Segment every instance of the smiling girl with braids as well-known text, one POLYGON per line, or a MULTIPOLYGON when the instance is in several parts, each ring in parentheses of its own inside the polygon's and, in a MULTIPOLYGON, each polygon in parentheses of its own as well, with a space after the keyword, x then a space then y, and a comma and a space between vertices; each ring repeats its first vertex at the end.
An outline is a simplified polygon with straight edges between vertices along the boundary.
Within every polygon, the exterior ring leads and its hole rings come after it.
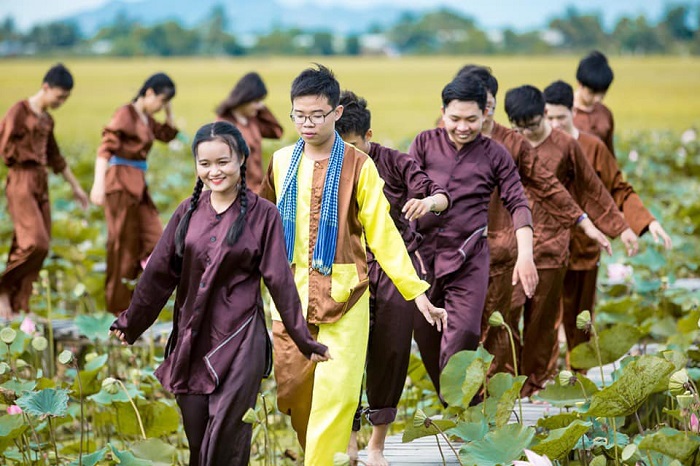
POLYGON ((303 355, 316 363, 330 358, 327 347, 312 338, 306 325, 292 273, 284 259, 286 252, 281 218, 274 204, 260 198, 246 188, 246 164, 248 148, 238 129, 226 121, 204 125, 196 134, 192 146, 198 178, 192 197, 182 202, 168 224, 137 286, 130 306, 112 325, 111 330, 125 344, 134 342, 155 320, 176 287, 173 332, 165 350, 165 360, 155 373, 165 388, 175 394, 183 415, 184 427, 190 447, 190 465, 247 465, 249 461, 252 425, 241 421, 245 412, 254 406, 261 381, 271 370, 271 351, 261 301, 261 277, 269 290, 287 331, 303 355))

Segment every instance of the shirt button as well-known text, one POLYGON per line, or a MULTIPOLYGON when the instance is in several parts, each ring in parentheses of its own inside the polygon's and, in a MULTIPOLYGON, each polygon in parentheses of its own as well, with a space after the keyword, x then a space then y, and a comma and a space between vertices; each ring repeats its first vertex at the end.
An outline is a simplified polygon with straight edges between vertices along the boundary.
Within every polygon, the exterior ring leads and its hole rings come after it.
POLYGON ((211 263, 211 259, 208 255, 206 258, 206 263, 209 264, 211 263))
POLYGON ((203 280, 201 283, 200 281, 200 286, 201 288, 205 288, 206 286, 206 284, 203 280))
POLYGON ((216 240, 216 236, 212 236, 211 238, 210 236, 210 242, 215 242, 216 240))
POLYGON ((444 228, 440 228, 439 227, 438 232, 444 232, 445 229, 444 228))
POLYGON ((315 162, 315 167, 319 168, 321 166, 319 162, 315 162))
POLYGON ((308 271, 309 269, 309 272, 311 272, 313 271, 313 267, 309 267, 308 271))

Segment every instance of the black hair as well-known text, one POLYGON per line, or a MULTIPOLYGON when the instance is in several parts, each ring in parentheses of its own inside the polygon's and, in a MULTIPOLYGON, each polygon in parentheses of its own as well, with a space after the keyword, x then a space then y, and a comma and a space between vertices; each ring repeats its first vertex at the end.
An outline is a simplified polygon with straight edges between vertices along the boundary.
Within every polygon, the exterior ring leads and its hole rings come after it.
POLYGON ((526 123, 539 115, 544 115, 545 109, 545 101, 541 91, 535 87, 530 85, 524 85, 516 88, 508 90, 505 96, 505 109, 510 121, 517 124, 526 123))
POLYGON ((245 75, 239 80, 231 91, 229 95, 224 101, 220 103, 216 110, 217 116, 222 117, 227 115, 237 107, 258 100, 264 99, 267 95, 267 89, 262 79, 258 73, 254 72, 250 72, 245 75))
POLYGON ((51 87, 57 87, 68 91, 72 90, 74 83, 73 77, 69 70, 61 63, 57 63, 48 70, 44 77, 42 82, 47 84, 51 87))
POLYGON ((475 102, 482 111, 486 109, 487 93, 486 88, 480 79, 468 73, 463 75, 459 75, 443 88, 442 93, 442 97, 443 107, 447 107, 449 103, 455 100, 467 102, 475 102))
POLYGON ((316 68, 309 68, 301 72, 294 80, 291 87, 291 101, 298 97, 309 96, 322 96, 327 98, 329 104, 334 108, 338 106, 340 95, 340 86, 333 73, 330 69, 320 64, 315 63, 316 68))
POLYGON ((468 74, 472 74, 480 79, 486 88, 492 95, 495 99, 499 87, 497 79, 493 75, 491 68, 474 64, 467 64, 460 69, 455 77, 457 77, 468 74))
POLYGON ((579 62, 576 74, 576 78, 580 84, 591 89, 595 92, 607 92, 613 80, 614 76, 612 69, 609 65, 606 56, 602 53, 596 50, 591 52, 579 62))
POLYGON ((176 95, 176 88, 174 83, 170 77, 166 73, 159 72, 149 77, 143 84, 136 97, 132 100, 135 101, 140 97, 145 96, 148 89, 152 89, 157 96, 162 94, 166 95, 166 100, 170 100, 176 95))
POLYGON ((364 138, 371 126, 371 114, 367 107, 367 100, 358 96, 352 91, 345 90, 341 92, 340 97, 339 104, 343 106, 343 113, 339 120, 336 121, 335 128, 342 137, 353 133, 364 138))
MULTIPOLYGON (((240 167, 240 187, 239 191, 240 201, 240 214, 227 232, 226 239, 229 245, 235 244, 243 231, 248 205, 246 181, 246 164, 249 153, 249 149, 240 131, 232 124, 225 121, 218 121, 203 126, 197 131, 192 144, 192 151, 196 160, 199 145, 204 142, 216 140, 222 141, 228 145, 232 154, 244 157, 240 167)), ((197 179, 190 202, 190 207, 179 222, 175 235, 176 256, 183 257, 185 239, 192 213, 196 210, 203 187, 202 179, 197 179)))
POLYGON ((558 80, 546 87, 543 92, 544 99, 547 104, 560 105, 564 106, 571 110, 573 107, 574 97, 573 88, 567 83, 561 80, 558 80))

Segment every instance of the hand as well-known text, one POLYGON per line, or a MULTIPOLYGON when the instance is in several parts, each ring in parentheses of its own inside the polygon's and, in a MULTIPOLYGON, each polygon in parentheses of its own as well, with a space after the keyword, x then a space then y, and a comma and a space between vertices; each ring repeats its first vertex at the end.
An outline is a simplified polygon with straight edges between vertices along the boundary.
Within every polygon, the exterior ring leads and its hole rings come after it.
POLYGON ((648 229, 653 238, 655 243, 659 244, 659 236, 663 241, 663 243, 666 250, 670 250, 672 247, 672 241, 661 225, 657 220, 653 220, 649 225, 648 229))
POLYGON ((428 299, 424 292, 414 300, 418 310, 422 313, 426 320, 431 325, 436 325, 437 330, 440 331, 447 325, 447 314, 446 309, 435 307, 428 299))
POLYGON ((76 187, 73 192, 74 196, 76 200, 80 205, 83 210, 87 210, 89 206, 90 202, 87 195, 82 188, 78 187, 76 187))
POLYGON ((610 242, 604 234, 599 230, 595 226, 589 218, 586 218, 577 225, 584 230, 584 232, 588 237, 597 242, 602 249, 606 251, 608 255, 612 255, 612 247, 610 242))
POLYGON ((92 188, 90 194, 90 201, 95 205, 100 206, 104 205, 105 196, 105 192, 103 187, 96 184, 92 188))
POLYGON ((408 200, 402 209, 402 213, 404 213, 407 220, 411 221, 416 220, 429 213, 434 205, 434 200, 430 197, 422 199, 418 199, 414 198, 408 200))
POLYGON ((515 286, 519 282, 521 282, 525 293, 528 298, 532 298, 539 281, 537 270, 532 256, 519 256, 514 267, 512 278, 512 285, 515 286))
POLYGON ((313 362, 323 362, 332 359, 332 357, 330 354, 329 350, 325 350, 327 351, 322 355, 317 353, 312 353, 309 359, 313 362))
POLYGON ((110 330, 109 334, 115 336, 120 340, 122 345, 128 345, 125 334, 122 331, 115 329, 114 330, 110 330))
POLYGON ((630 228, 625 229, 620 236, 620 238, 626 246, 627 253, 630 258, 636 255, 638 251, 638 238, 636 234, 630 228))

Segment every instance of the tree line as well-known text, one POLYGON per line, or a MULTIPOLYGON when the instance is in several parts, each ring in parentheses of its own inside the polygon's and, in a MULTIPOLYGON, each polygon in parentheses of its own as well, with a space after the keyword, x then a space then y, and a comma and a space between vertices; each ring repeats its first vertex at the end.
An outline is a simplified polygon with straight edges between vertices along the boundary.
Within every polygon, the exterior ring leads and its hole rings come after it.
POLYGON ((599 15, 579 12, 576 8, 568 8, 564 14, 549 21, 546 29, 521 32, 511 29, 488 31, 481 28, 473 18, 450 9, 442 9, 422 14, 404 13, 395 24, 388 27, 370 26, 365 34, 338 36, 328 30, 306 31, 296 28, 276 28, 266 34, 250 37, 231 33, 226 12, 222 6, 214 7, 204 22, 191 29, 173 20, 147 26, 121 11, 110 25, 102 28, 90 37, 86 37, 75 22, 59 21, 37 25, 25 32, 20 32, 10 16, 0 23, 0 55, 52 55, 59 54, 127 56, 286 55, 356 55, 372 53, 404 55, 439 54, 541 54, 576 52, 599 49, 611 54, 700 54, 700 5, 679 4, 668 7, 660 20, 654 23, 643 16, 619 18, 612 29, 606 29, 599 15))

